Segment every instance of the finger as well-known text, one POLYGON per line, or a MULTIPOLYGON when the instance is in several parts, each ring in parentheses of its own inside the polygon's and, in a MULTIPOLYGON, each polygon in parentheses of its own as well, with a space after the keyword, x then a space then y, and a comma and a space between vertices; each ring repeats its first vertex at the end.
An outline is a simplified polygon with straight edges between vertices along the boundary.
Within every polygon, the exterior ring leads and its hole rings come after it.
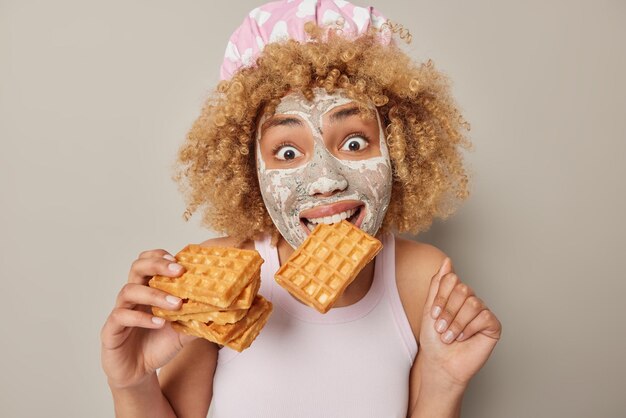
POLYGON ((177 263, 161 257, 151 258, 141 258, 134 261, 129 272, 128 283, 135 283, 145 285, 154 275, 160 275, 170 277, 179 277, 184 271, 184 267, 177 263))
POLYGON ((447 256, 443 261, 439 269, 431 279, 428 296, 427 297, 425 307, 425 312, 430 312, 431 307, 438 291, 441 278, 446 274, 452 271, 451 261, 447 256))
POLYGON ((448 327, 456 316, 468 297, 473 295, 472 289, 467 285, 461 282, 458 282, 451 292, 446 303, 445 304, 435 325, 436 332, 442 333, 447 330, 448 327))
POLYGON ((101 338, 103 346, 110 349, 118 347, 126 338, 130 329, 134 327, 153 329, 158 329, 163 327, 165 320, 144 312, 120 308, 117 308, 112 311, 104 325, 101 332, 101 338))
POLYGON ((170 253, 163 249, 155 249, 153 250, 149 250, 141 252, 138 256, 137 259, 146 258, 165 258, 170 260, 171 261, 176 261, 175 257, 170 253))
POLYGON ((433 305, 431 311, 431 315, 433 319, 437 319, 441 314, 448 301, 449 297, 456 285, 460 283, 458 276, 454 273, 449 273, 444 275, 441 279, 437 293, 434 299, 433 305))
POLYGON ((127 283, 122 289, 118 295, 115 307, 120 308, 132 309, 138 305, 146 305, 155 306, 169 310, 178 310, 181 305, 181 299, 160 290, 143 285, 132 283, 127 283))
POLYGON ((483 302, 475 296, 469 296, 465 301, 453 319, 449 321, 449 325, 441 337, 442 341, 445 343, 449 343, 455 340, 462 332, 466 327, 479 313, 485 309, 483 302))
POLYGON ((458 341, 464 341, 479 333, 495 339, 500 339, 501 325, 499 321, 491 311, 487 309, 483 309, 462 331, 457 338, 458 341))

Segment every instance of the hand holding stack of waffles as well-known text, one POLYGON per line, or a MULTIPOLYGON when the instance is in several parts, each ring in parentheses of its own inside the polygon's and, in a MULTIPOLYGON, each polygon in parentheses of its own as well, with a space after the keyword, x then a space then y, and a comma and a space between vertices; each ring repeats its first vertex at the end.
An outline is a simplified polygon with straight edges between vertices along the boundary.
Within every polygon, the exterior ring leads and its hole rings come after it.
MULTIPOLYGON (((187 269, 182 276, 175 278, 155 276, 148 284, 183 299, 181 309, 173 311, 153 307, 153 314, 172 322, 172 327, 180 332, 201 337, 241 352, 249 347, 265 325, 272 311, 272 304, 257 293, 260 286, 260 270, 263 260, 256 251, 233 248, 205 247, 190 244, 176 255, 177 262, 187 269)), ((319 224, 275 274, 275 280, 301 302, 323 313, 328 312, 347 287, 382 248, 382 243, 345 220, 331 225, 319 224)))
POLYGON ((177 262, 187 270, 181 277, 176 278, 156 276, 149 281, 150 286, 167 292, 184 300, 181 309, 174 311, 153 307, 152 310, 154 315, 173 322, 172 327, 177 331, 201 337, 222 345, 226 345, 238 351, 248 348, 267 321, 272 310, 272 304, 257 293, 260 286, 260 270, 263 260, 256 251, 245 250, 233 248, 203 247, 196 245, 188 245, 176 255, 177 262))

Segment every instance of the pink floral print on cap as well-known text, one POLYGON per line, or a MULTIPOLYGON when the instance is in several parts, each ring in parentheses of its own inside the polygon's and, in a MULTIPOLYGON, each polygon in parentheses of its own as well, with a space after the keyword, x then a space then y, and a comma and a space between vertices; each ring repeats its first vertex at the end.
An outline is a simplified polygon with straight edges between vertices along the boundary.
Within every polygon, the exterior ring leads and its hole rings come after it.
MULTIPOLYGON (((341 0, 282 0, 267 3, 251 11, 245 19, 240 27, 235 30, 228 42, 223 63, 221 67, 220 76, 222 80, 230 79, 239 68, 253 65, 256 59, 267 44, 292 39, 301 42, 307 42, 307 35, 303 26, 310 21, 330 29, 340 29, 343 36, 354 38, 366 32, 371 26, 380 30, 387 20, 382 14, 372 7, 358 7, 347 1, 341 0)), ((391 42, 391 31, 387 29, 380 32, 381 43, 386 45, 391 42)))

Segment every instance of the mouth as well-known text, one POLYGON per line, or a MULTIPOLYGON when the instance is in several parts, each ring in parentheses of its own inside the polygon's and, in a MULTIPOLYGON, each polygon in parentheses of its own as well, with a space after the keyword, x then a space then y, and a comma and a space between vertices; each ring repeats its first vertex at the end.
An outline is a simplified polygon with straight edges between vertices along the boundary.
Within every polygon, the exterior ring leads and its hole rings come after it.
POLYGON ((345 202, 340 202, 330 205, 317 207, 304 211, 300 215, 300 222, 307 236, 314 230, 317 225, 322 224, 334 224, 346 220, 359 228, 365 216, 366 212, 364 203, 353 201, 347 201, 345 202))

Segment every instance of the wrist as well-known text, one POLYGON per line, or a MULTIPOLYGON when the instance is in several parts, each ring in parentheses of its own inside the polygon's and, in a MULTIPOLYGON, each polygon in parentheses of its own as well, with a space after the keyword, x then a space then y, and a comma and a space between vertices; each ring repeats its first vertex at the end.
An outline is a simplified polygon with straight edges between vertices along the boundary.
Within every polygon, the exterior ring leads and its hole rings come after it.
POLYGON ((416 406, 411 414, 411 418, 430 418, 434 417, 443 418, 459 418, 463 397, 465 390, 465 386, 452 383, 447 379, 438 378, 430 375, 427 379, 423 379, 420 383, 416 401, 416 406))
POLYGON ((430 369, 418 370, 420 377, 420 389, 428 390, 432 394, 447 394, 450 396, 461 396, 467 388, 469 382, 462 381, 455 378, 440 370, 430 369))
POLYGON ((440 380, 427 379, 420 382, 418 397, 420 399, 426 398, 443 400, 453 402, 462 399, 466 389, 466 386, 461 386, 447 382, 439 381, 440 380))
POLYGON ((175 418, 175 414, 169 402, 161 390, 156 373, 152 373, 139 383, 123 386, 115 385, 110 382, 109 383, 114 403, 115 417, 152 418, 175 418))
POLYGON ((141 379, 130 383, 128 382, 121 382, 108 378, 107 382, 111 391, 121 392, 125 392, 132 393, 130 392, 141 393, 147 391, 156 384, 158 386, 158 378, 155 372, 143 376, 141 379))

